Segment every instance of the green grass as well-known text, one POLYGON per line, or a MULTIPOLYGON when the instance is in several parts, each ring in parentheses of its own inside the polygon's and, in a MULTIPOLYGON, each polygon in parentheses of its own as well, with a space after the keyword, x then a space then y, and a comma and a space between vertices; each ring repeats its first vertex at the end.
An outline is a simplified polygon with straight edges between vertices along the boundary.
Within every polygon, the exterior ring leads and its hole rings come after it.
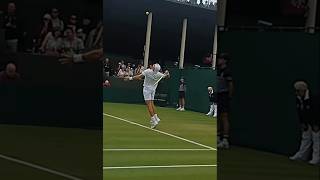
MULTIPOLYGON (((58 171, 66 174, 85 179, 99 179, 101 172, 98 168, 101 161, 101 136, 101 131, 64 128, 42 127, 7 125, 0 125, 0 139, 1 145, 0 150, 0 154, 18 159, 27 162, 41 166, 49 169, 58 171)), ((38 180, 65 180, 65 178, 55 175, 30 167, 0 158, 0 179, 11 180, 29 179, 38 180)))
MULTIPOLYGON (((104 118, 104 148, 107 149, 205 149, 204 147, 172 137, 119 120, 106 116, 104 118)), ((166 151, 152 151, 104 151, 104 167, 125 167, 148 166, 192 165, 216 165, 217 151, 176 151, 172 150, 166 151)), ((212 118, 208 118, 203 114, 192 112, 178 112, 170 108, 157 108, 158 114, 161 119, 160 125, 158 125, 157 130, 171 134, 211 147, 216 147, 216 120, 212 118)), ((195 180, 216 180, 216 167, 201 167, 173 168, 163 168, 121 169, 108 169, 104 170, 104 180, 124 180, 130 178, 130 180, 142 180, 146 179, 161 180, 195 180)), ((104 103, 104 110, 105 113, 131 121, 149 127, 150 118, 144 105, 104 103)))

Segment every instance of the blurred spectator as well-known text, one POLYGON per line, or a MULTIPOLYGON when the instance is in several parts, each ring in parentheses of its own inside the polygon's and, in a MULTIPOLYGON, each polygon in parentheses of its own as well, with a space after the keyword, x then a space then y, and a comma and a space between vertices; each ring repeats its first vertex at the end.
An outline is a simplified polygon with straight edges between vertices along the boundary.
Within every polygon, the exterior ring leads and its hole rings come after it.
POLYGON ((9 53, 16 53, 18 49, 19 34, 17 18, 16 13, 16 7, 15 3, 9 3, 7 9, 7 11, 4 17, 4 21, 5 37, 6 42, 7 50, 9 53))
POLYGON ((125 76, 130 76, 131 78, 134 74, 133 68, 130 67, 132 66, 127 66, 125 76))
POLYGON ((213 55, 209 53, 204 57, 203 62, 206 66, 212 66, 213 56, 213 55))
POLYGON ((97 25, 90 33, 88 37, 87 43, 86 46, 88 48, 97 48, 102 47, 103 37, 103 25, 102 21, 99 21, 97 25))
POLYGON ((126 71, 126 66, 124 65, 122 65, 117 74, 117 76, 122 78, 126 76, 127 72, 126 71))
POLYGON ((59 55, 62 51, 63 45, 63 40, 61 36, 62 34, 60 30, 58 29, 54 29, 52 32, 48 33, 40 49, 44 52, 45 52, 46 55, 59 56, 59 55))
POLYGON ((20 79, 20 74, 17 73, 16 69, 16 65, 13 63, 8 63, 6 66, 5 70, 0 72, 0 85, 4 85, 13 84, 19 81, 20 79))
POLYGON ((104 71, 106 75, 106 77, 112 76, 111 75, 111 73, 112 71, 110 62, 108 58, 106 58, 104 62, 104 71))
POLYGON ((144 66, 140 63, 136 69, 135 68, 135 73, 133 74, 137 75, 141 74, 144 70, 144 66))
POLYGON ((86 35, 83 30, 83 28, 82 30, 81 28, 77 30, 77 37, 80 39, 84 42, 86 41, 86 35))
POLYGON ((52 27, 51 18, 50 14, 45 14, 43 17, 41 24, 39 28, 39 31, 36 38, 36 48, 39 48, 40 49, 42 44, 43 44, 45 39, 49 32, 51 32, 53 28, 52 27))
POLYGON ((60 16, 60 12, 59 11, 57 8, 53 8, 51 11, 51 20, 53 29, 59 29, 57 30, 63 31, 64 29, 64 24, 63 20, 61 20, 59 16, 60 16))
POLYGON ((73 33, 76 33, 77 29, 77 24, 78 20, 77 22, 77 16, 75 15, 71 15, 67 24, 67 28, 68 28, 72 29, 73 33))
POLYGON ((81 50, 84 50, 84 45, 83 40, 77 37, 76 36, 74 32, 71 28, 67 28, 65 31, 65 38, 63 40, 63 47, 64 53, 69 54, 79 53, 83 51, 81 50))
POLYGON ((92 27, 91 26, 91 20, 88 18, 84 18, 82 22, 81 30, 82 28, 84 35, 85 33, 88 38, 90 31, 94 28, 92 27))

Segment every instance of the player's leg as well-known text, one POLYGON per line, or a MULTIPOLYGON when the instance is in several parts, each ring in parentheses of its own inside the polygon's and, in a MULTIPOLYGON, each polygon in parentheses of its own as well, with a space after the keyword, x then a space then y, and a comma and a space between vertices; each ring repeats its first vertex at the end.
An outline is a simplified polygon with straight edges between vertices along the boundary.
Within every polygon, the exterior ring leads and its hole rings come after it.
POLYGON ((300 145, 298 152, 293 156, 290 157, 291 160, 307 160, 311 150, 312 142, 312 132, 311 128, 306 122, 302 122, 301 125, 302 131, 300 145))
POLYGON ((160 119, 157 114, 155 104, 154 106, 154 101, 155 91, 153 91, 151 95, 152 97, 152 105, 154 116, 154 117, 156 121, 155 122, 157 126, 161 120, 160 119))
POLYGON ((143 94, 147 108, 148 111, 151 118, 150 123, 150 127, 153 128, 155 127, 157 123, 156 123, 157 121, 155 117, 155 114, 153 106, 153 102, 152 91, 150 89, 144 88, 143 89, 143 94))
POLYGON ((178 94, 179 92, 179 107, 175 110, 180 111, 182 107, 182 105, 181 92, 179 90, 178 94))
POLYGON ((155 113, 154 112, 152 102, 151 100, 147 100, 145 101, 147 108, 147 109, 149 113, 150 117, 153 117, 155 113))
POLYGON ((312 144, 313 142, 312 148, 313 152, 312 153, 312 157, 311 161, 309 161, 310 164, 315 165, 320 164, 320 130, 319 125, 315 124, 313 124, 312 129, 312 144))
POLYGON ((184 93, 181 99, 181 110, 179 111, 185 111, 185 96, 184 93))

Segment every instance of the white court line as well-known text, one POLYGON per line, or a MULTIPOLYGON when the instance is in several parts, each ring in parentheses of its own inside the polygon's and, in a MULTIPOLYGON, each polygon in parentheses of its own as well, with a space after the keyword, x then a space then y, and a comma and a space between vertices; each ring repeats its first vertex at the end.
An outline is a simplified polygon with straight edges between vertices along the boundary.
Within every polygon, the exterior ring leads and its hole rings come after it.
POLYGON ((167 166, 132 166, 120 167, 122 166, 118 167, 103 167, 103 170, 107 170, 124 169, 142 169, 159 168, 184 168, 201 167, 217 167, 217 165, 169 165, 167 166))
POLYGON ((103 149, 103 151, 216 151, 213 149, 103 149))
POLYGON ((55 175, 63 177, 67 179, 74 180, 82 180, 82 179, 63 173, 53 170, 47 168, 34 164, 24 161, 18 159, 3 155, 0 154, 0 158, 3 159, 13 162, 30 167, 36 169, 49 173, 55 175))
POLYGON ((184 138, 168 133, 155 129, 152 129, 148 127, 131 121, 121 118, 107 114, 104 113, 103 115, 106 116, 116 119, 126 122, 130 124, 134 125, 147 129, 169 136, 183 141, 188 142, 192 144, 196 145, 212 150, 217 150, 217 149, 200 143, 190 140, 184 138))

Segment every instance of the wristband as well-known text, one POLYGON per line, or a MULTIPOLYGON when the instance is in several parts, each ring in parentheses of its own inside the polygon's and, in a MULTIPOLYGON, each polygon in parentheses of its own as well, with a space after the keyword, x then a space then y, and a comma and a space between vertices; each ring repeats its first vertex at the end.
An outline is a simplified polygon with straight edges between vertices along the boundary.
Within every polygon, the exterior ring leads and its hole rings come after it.
POLYGON ((73 55, 73 62, 76 63, 84 62, 83 57, 82 59, 82 54, 77 54, 73 55))

